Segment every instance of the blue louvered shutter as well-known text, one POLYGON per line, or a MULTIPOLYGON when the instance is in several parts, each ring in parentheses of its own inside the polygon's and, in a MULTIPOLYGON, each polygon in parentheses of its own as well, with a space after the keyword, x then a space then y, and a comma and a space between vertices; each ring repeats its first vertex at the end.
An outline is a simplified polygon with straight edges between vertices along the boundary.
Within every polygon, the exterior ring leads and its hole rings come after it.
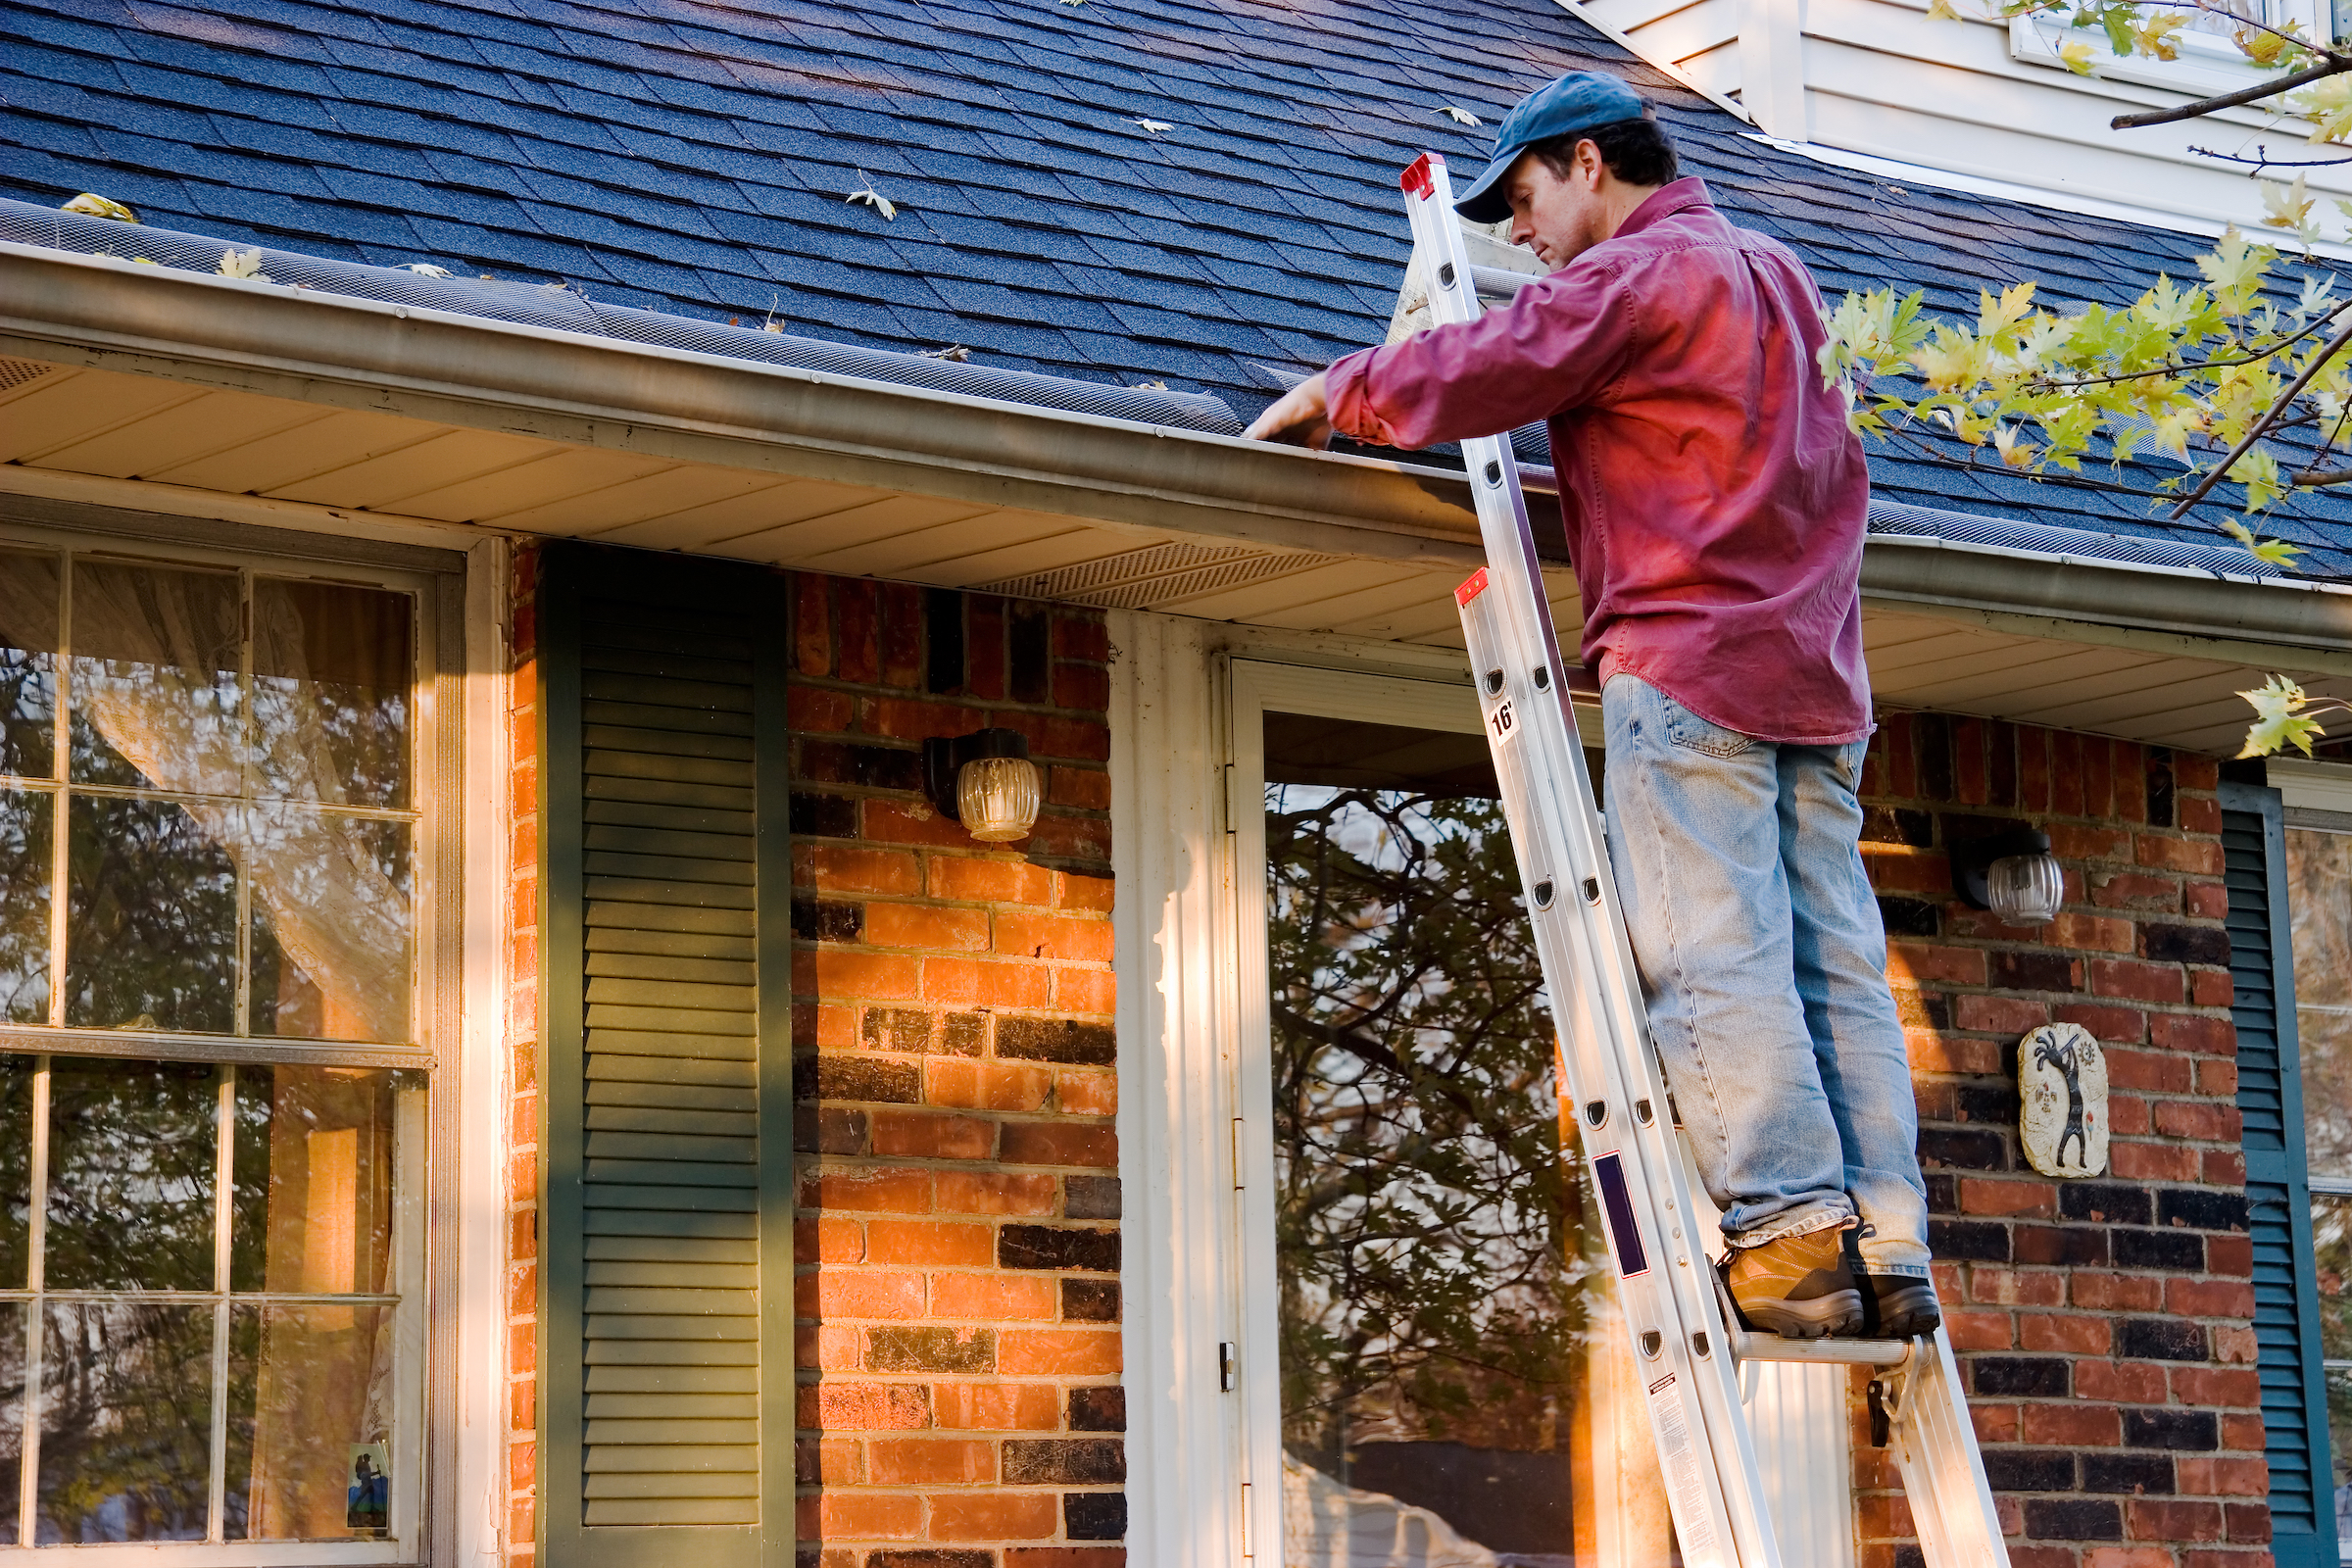
POLYGON ((2338 1568, 2299 1068, 2280 798, 2276 790, 2227 782, 2221 787, 2239 1089, 2254 1261, 2255 1317, 2276 1558, 2278 1568, 2338 1568))

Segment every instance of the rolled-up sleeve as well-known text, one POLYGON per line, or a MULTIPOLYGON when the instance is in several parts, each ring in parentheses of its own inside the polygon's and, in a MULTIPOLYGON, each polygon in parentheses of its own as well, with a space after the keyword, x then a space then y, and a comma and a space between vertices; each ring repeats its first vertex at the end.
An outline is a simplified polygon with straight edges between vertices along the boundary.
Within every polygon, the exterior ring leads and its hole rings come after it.
POLYGON ((1592 400, 1623 370, 1637 328, 1636 303, 1617 267, 1604 264, 1572 266, 1521 289, 1512 302, 1468 323, 1435 327, 1407 340, 1351 354, 1335 363, 1325 374, 1329 415, 1334 430, 1352 439, 1410 449, 1513 429, 1592 400))

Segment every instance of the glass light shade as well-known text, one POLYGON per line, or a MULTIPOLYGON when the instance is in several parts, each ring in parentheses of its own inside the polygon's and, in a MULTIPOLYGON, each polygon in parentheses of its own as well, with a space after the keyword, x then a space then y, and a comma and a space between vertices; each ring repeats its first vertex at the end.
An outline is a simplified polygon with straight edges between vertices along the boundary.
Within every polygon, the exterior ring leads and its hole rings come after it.
POLYGON ((973 839, 984 842, 1011 842, 1029 836, 1038 815, 1041 792, 1039 768, 1024 758, 980 758, 964 763, 957 774, 957 808, 962 824, 973 839))
POLYGON ((2056 859, 2047 854, 2033 854, 1995 858, 1986 869, 1987 901, 1990 910, 2006 923, 2017 925, 2038 925, 2054 919, 2063 901, 2063 872, 2056 859))

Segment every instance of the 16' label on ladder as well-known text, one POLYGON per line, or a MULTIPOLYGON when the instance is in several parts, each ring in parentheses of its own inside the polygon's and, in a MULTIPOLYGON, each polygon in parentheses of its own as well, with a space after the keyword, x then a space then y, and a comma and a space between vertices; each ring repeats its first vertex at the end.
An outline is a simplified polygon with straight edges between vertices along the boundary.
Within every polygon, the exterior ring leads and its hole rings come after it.
POLYGON ((1491 710, 1487 718, 1492 744, 1499 748, 1514 742, 1519 738, 1520 726, 1512 699, 1505 698, 1491 710))

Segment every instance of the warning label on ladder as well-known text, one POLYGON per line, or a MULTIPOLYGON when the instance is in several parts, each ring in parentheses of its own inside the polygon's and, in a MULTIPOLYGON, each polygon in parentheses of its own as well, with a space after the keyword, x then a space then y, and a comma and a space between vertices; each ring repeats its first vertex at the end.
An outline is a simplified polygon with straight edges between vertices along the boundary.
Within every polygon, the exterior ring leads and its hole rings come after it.
POLYGON ((1663 1477, 1676 1506, 1674 1512, 1683 1562, 1692 1568, 1718 1561, 1718 1545, 1709 1514, 1708 1497, 1673 1373, 1668 1373, 1647 1384, 1663 1477))

